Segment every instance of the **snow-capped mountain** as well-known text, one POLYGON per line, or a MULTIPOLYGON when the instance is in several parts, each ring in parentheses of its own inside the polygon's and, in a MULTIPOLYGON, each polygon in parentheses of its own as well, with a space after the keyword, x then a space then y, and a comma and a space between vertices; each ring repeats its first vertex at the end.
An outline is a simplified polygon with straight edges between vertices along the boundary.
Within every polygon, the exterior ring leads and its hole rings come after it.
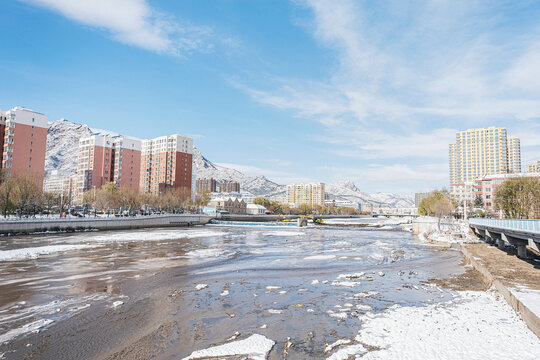
POLYGON ((364 204, 368 203, 374 206, 380 207, 403 208, 407 208, 414 207, 414 200, 412 196, 404 196, 395 194, 381 193, 370 194, 360 191, 353 182, 348 181, 329 184, 326 184, 325 189, 327 195, 330 200, 350 201, 354 203, 360 203, 364 204))
MULTIPOLYGON (((64 119, 60 119, 50 125, 48 132, 45 172, 48 176, 53 170, 57 170, 59 175, 68 176, 76 173, 78 150, 78 143, 80 138, 94 133, 116 135, 107 131, 90 128, 86 125, 76 124, 64 119)), ((277 184, 263 176, 248 176, 237 170, 218 165, 205 158, 198 149, 194 147, 194 170, 197 178, 213 178, 219 182, 224 181, 238 181, 243 194, 256 196, 285 197, 286 186, 277 184)), ((384 193, 369 194, 361 191, 350 181, 326 184, 326 193, 330 200, 350 201, 354 203, 368 203, 375 206, 405 208, 414 206, 414 199, 410 196, 406 196, 384 193)))
POLYGON ((256 177, 245 175, 239 171, 218 165, 213 163, 204 157, 199 150, 195 146, 193 159, 195 167, 195 171, 197 178, 214 178, 217 182, 226 181, 236 181, 240 183, 240 188, 243 193, 254 195, 276 196, 280 194, 285 194, 285 187, 269 180, 263 176, 258 176, 256 177))
POLYGON ((47 134, 47 142, 45 166, 45 172, 48 176, 52 170, 57 170, 59 176, 70 176, 76 173, 77 165, 78 150, 79 138, 91 135, 92 131, 87 125, 76 124, 65 119, 61 119, 50 124, 47 134))

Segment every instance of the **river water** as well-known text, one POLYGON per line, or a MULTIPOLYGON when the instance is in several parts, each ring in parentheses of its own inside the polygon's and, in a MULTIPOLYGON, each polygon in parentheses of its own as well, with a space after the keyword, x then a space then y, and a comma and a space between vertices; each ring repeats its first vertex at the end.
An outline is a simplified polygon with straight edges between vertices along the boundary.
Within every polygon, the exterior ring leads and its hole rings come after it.
POLYGON ((362 325, 361 315, 381 313, 395 305, 418 307, 452 299, 453 293, 427 282, 431 278, 441 278, 462 272, 460 252, 452 250, 442 251, 426 245, 396 226, 386 225, 383 229, 329 225, 304 227, 256 225, 212 225, 188 229, 155 229, 107 232, 88 232, 2 238, 0 245, 0 359, 36 358, 53 359, 67 358, 141 358, 180 359, 197 350, 258 334, 276 342, 268 358, 281 359, 285 350, 289 359, 326 358, 325 347, 335 341, 354 337, 362 325))

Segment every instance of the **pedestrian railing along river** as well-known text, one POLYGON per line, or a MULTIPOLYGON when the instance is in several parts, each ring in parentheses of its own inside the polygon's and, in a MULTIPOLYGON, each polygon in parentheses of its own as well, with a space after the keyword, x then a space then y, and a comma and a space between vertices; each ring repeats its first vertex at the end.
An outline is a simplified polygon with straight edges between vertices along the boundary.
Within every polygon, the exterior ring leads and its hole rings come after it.
POLYGON ((469 220, 469 224, 472 225, 483 226, 502 229, 508 230, 521 231, 532 233, 536 233, 540 234, 540 220, 532 220, 510 219, 493 219, 473 218, 469 220))

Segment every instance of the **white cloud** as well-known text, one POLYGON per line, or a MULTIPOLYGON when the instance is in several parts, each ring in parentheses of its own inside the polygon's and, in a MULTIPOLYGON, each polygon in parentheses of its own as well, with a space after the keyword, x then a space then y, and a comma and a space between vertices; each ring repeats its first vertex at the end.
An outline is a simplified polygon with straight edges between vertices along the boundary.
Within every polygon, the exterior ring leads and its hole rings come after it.
POLYGON ((204 50, 210 46, 205 39, 210 31, 208 27, 199 27, 182 25, 165 14, 159 12, 148 4, 146 0, 21 0, 28 3, 47 8, 60 13, 71 20, 107 31, 113 39, 126 44, 136 46, 146 50, 174 55, 181 55, 191 50, 204 50))
POLYGON ((510 134, 522 135, 525 152, 539 131, 534 125, 540 118, 540 52, 539 29, 531 29, 527 34, 511 35, 497 33, 497 27, 507 25, 510 15, 500 3, 460 1, 433 1, 424 6, 416 7, 410 3, 395 2, 391 3, 343 1, 306 0, 298 2, 310 11, 313 20, 307 28, 318 43, 335 51, 338 65, 327 79, 276 79, 265 86, 237 85, 258 102, 291 112, 295 116, 316 121, 325 128, 324 135, 313 138, 328 145, 327 150, 339 155, 361 159, 381 159, 402 158, 406 164, 417 158, 440 159, 446 165, 448 156, 448 144, 454 140, 456 130, 494 125, 507 127, 510 134))

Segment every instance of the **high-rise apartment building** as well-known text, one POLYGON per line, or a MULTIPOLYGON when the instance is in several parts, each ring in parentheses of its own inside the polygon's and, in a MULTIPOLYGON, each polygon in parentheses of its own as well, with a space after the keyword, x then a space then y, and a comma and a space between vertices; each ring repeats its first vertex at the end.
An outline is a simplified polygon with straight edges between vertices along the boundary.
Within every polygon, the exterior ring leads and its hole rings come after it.
POLYGON ((202 194, 206 192, 216 192, 217 188, 217 183, 215 179, 211 178, 204 178, 202 179, 196 179, 196 193, 198 194, 202 194))
POLYGON ((125 136, 117 136, 113 138, 113 180, 119 188, 127 188, 135 190, 139 190, 140 181, 141 159, 141 148, 142 144, 141 140, 135 139, 125 136))
POLYGON ((17 173, 26 173, 35 177, 41 187, 43 182, 48 125, 48 119, 46 115, 21 107, 16 107, 5 112, 0 112, 0 130, 4 130, 0 133, 3 142, 2 165, 6 176, 10 176, 17 173))
POLYGON ((225 193, 240 193, 240 183, 235 181, 226 181, 221 183, 220 182, 219 188, 220 186, 220 192, 225 193))
POLYGON ((95 134, 79 140, 79 149, 77 174, 78 178, 76 187, 77 199, 82 201, 82 194, 86 191, 92 189, 98 189, 109 182, 115 182, 118 188, 129 188, 137 190, 139 186, 141 154, 141 141, 125 136, 112 136, 95 134))
POLYGON ((293 184, 287 185, 286 193, 287 201, 290 204, 297 206, 304 204, 311 205, 319 205, 324 206, 325 196, 325 183, 310 183, 308 184, 293 184))
POLYGON ((534 161, 528 165, 528 172, 531 172, 540 173, 540 159, 535 161, 534 161))
POLYGON ((142 141, 140 188, 141 192, 157 194, 167 189, 184 189, 191 194, 192 188, 192 184, 193 140, 183 135, 176 134, 142 141))
POLYGON ((79 139, 79 149, 77 173, 78 177, 76 189, 77 195, 77 199, 80 201, 84 192, 93 188, 98 189, 108 182, 113 181, 113 138, 109 136, 99 135, 94 135, 79 139))
POLYGON ((521 168, 521 156, 520 143, 520 139, 515 136, 508 136, 508 173, 521 173, 522 169, 521 168))
POLYGON ((460 131, 456 133, 456 142, 449 145, 450 185, 461 184, 467 182, 471 182, 476 178, 491 174, 507 173, 516 171, 519 172, 521 167, 521 161, 519 139, 515 137, 508 137, 506 128, 500 127, 491 127, 489 128, 471 129, 464 131, 460 131))

